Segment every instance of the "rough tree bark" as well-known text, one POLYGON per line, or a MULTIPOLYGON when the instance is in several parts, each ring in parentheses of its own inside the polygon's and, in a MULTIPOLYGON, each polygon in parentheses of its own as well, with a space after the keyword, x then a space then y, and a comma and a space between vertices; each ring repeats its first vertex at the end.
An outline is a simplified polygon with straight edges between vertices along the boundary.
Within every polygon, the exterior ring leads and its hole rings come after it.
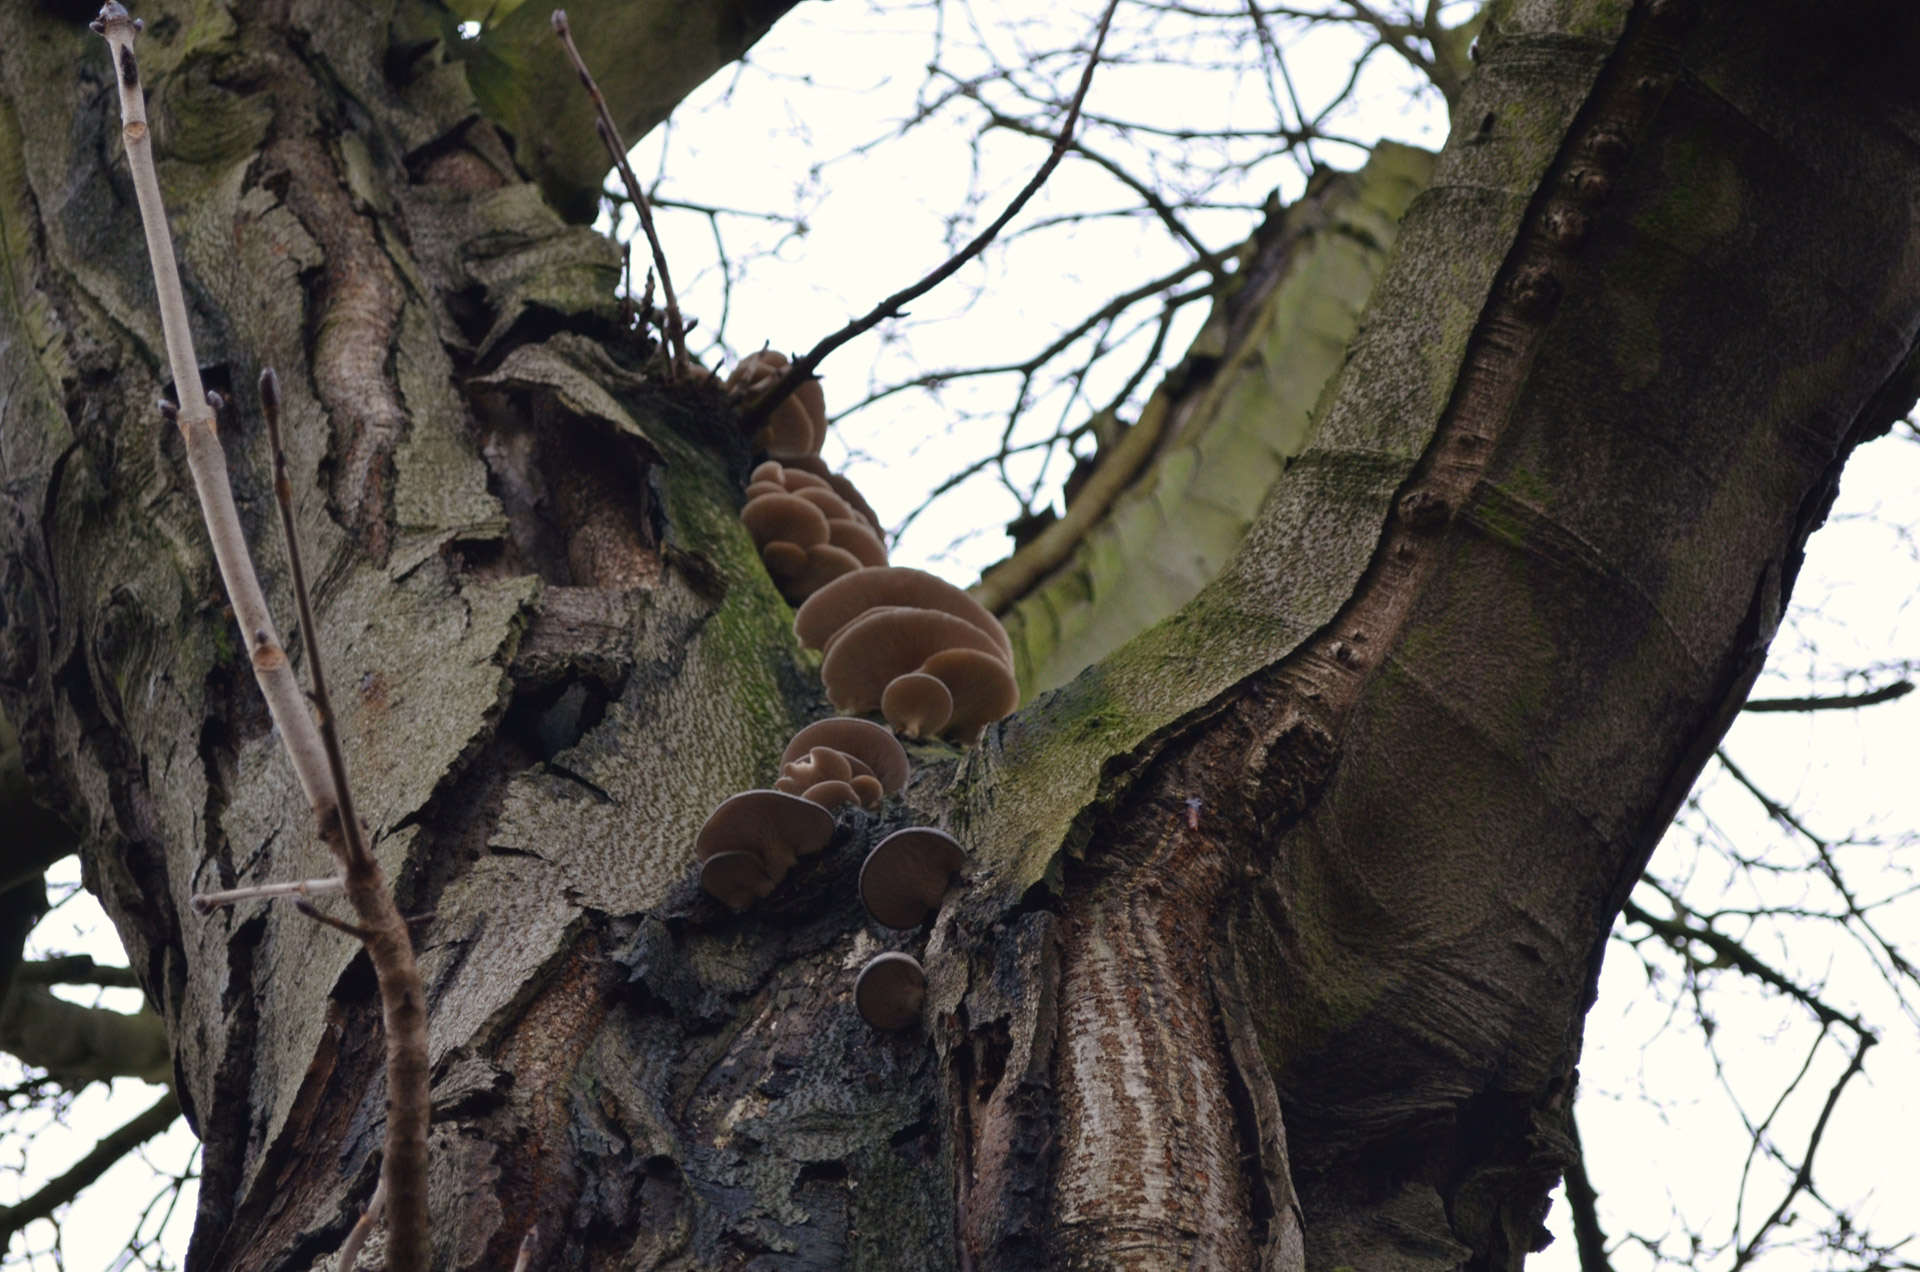
MULTIPOLYGON (((929 747, 902 807, 844 815, 837 844, 760 908, 734 918, 692 884, 692 832, 725 794, 769 783, 783 740, 825 703, 735 516, 749 458, 716 396, 660 391, 616 315, 614 249, 563 220, 524 173, 542 161, 480 109, 442 14, 413 0, 153 0, 143 70, 207 377, 238 403, 222 426, 256 544, 271 544, 271 495, 251 384, 263 364, 280 369, 300 511, 362 803, 418 934, 431 999, 437 1266, 502 1269, 537 1222, 541 1268, 1518 1268, 1561 1168, 1582 1023, 1611 917, 1753 678, 1847 453, 1912 403, 1920 322, 1920 126, 1905 5, 1517 0, 1496 9, 1429 188, 1413 202, 1347 355, 1239 548, 1198 598, 956 757, 929 747), (906 822, 946 825, 972 850, 967 882, 923 938, 865 925, 851 883, 865 844, 906 822), (879 945, 920 952, 932 978, 924 1030, 875 1036, 848 1004, 854 969, 879 945)), ((46 1, 0 12, 0 465, 5 497, 0 694, 40 793, 85 834, 84 860, 171 1035, 178 1094, 207 1148, 192 1269, 298 1269, 324 1263, 373 1187, 383 1108, 376 1005, 352 941, 264 904, 198 921, 184 903, 195 889, 315 874, 324 858, 244 670, 159 396, 164 362, 105 62, 78 5, 46 1)))

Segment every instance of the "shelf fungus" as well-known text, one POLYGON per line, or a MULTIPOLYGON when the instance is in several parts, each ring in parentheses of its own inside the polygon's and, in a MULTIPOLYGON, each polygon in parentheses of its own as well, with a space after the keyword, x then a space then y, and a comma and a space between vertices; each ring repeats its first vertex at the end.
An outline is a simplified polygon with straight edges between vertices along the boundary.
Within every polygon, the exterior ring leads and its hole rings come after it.
POLYGON ((712 812, 696 838, 695 857, 701 864, 701 887, 730 908, 742 911, 771 892, 799 859, 821 851, 831 839, 835 825, 833 817, 821 804, 778 791, 754 790, 732 796, 712 812))
MULTIPOLYGON (((779 461, 819 455, 829 426, 823 391, 817 378, 803 381, 792 393, 773 408, 764 426, 751 439, 754 452, 779 461)), ((768 349, 745 356, 729 376, 725 385, 738 398, 750 397, 772 387, 791 364, 788 356, 768 349)))
POLYGON ((953 878, 966 859, 964 851, 952 836, 931 827, 912 827, 891 834, 870 852, 860 872, 859 887, 862 902, 875 920, 885 926, 898 929, 918 928, 939 906, 953 878))
POLYGON ((887 554, 877 522, 867 504, 844 478, 770 460, 758 466, 752 473, 741 517, 779 591, 792 604, 798 605, 832 580, 864 568, 886 566, 887 554))
POLYGON ((774 789, 832 808, 854 801, 869 810, 877 808, 885 796, 903 789, 910 772, 909 761, 897 740, 884 728, 864 720, 842 717, 815 722, 796 734, 783 753, 781 772, 774 789))
POLYGON ((918 1020, 925 995, 926 978, 922 965, 908 954, 889 952, 879 955, 866 964, 857 978, 854 991, 856 1007, 868 1024, 878 1030, 891 1032, 906 1028, 918 1020))
POLYGON ((909 737, 945 737, 965 745, 976 741, 984 727, 1010 713, 1019 704, 1010 640, 996 618, 960 589, 920 570, 891 567, 859 569, 831 580, 810 595, 796 613, 795 630, 803 645, 826 651, 821 673, 830 699, 843 713, 881 711, 895 730, 909 737))

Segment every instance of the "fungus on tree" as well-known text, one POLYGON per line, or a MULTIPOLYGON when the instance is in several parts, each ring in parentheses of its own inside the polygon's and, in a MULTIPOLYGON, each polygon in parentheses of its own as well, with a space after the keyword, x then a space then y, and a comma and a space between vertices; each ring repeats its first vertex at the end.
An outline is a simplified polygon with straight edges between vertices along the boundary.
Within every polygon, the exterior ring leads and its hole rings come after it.
POLYGON ((894 729, 911 737, 946 737, 966 745, 976 741, 984 726, 1009 714, 1019 703, 1010 640, 995 617, 960 589, 923 571, 891 567, 861 569, 834 579, 811 595, 796 613, 795 631, 804 645, 826 651, 821 673, 831 701, 843 712, 882 711, 894 729))
MULTIPOLYGON (((826 435, 828 425, 823 392, 817 379, 806 380, 770 411, 765 425, 752 437, 754 452, 781 461, 818 455, 826 435)), ((791 363, 786 355, 767 349, 745 356, 728 377, 727 386, 737 397, 748 397, 772 387, 791 363)))
POLYGON ((780 791, 754 790, 732 796, 712 812, 696 838, 695 855, 700 862, 703 888, 734 910, 744 909, 776 887, 799 858, 818 852, 828 844, 834 831, 834 818, 822 805, 780 791), (722 856, 733 858, 743 855, 751 856, 768 879, 763 889, 742 861, 732 860, 713 865, 722 856))
POLYGON ((859 883, 861 900, 874 919, 885 926, 900 929, 917 928, 939 905, 953 877, 965 861, 964 851, 954 837, 931 827, 913 827, 894 832, 873 849, 862 866, 859 883))
POLYGON ((845 479, 790 465, 768 460, 753 471, 741 517, 777 587, 789 603, 798 605, 832 580, 864 568, 886 565, 886 548, 870 508, 845 479))
POLYGON ((776 790, 806 798, 827 807, 838 806, 828 799, 852 800, 871 810, 878 807, 884 797, 903 789, 911 768, 901 744, 885 729, 865 720, 841 717, 819 721, 801 730, 786 746, 776 790), (848 788, 845 796, 836 788, 842 783, 848 788))
POLYGON ((925 995, 926 980, 924 970, 918 961, 905 953, 889 952, 880 954, 865 965, 856 980, 854 995, 857 1009, 870 1026, 881 1031, 898 1031, 918 1020, 925 995))

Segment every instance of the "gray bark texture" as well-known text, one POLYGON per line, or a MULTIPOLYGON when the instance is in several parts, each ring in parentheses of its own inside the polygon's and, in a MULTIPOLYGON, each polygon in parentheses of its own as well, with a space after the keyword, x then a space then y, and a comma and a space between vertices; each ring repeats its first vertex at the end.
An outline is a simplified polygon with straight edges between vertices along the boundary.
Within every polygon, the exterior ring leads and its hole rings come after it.
MULTIPOLYGON (((442 11, 415 0, 151 0, 141 68, 206 378, 230 399, 222 436, 270 598, 290 614, 253 379, 279 369, 298 513, 357 798, 416 933, 431 1009, 435 1267, 504 1270, 537 1224, 536 1269, 1518 1269, 1571 1148, 1566 1122, 1585 1016, 1612 917, 1754 678, 1847 454, 1912 404, 1920 317, 1920 115, 1908 5, 1518 0, 1495 7, 1430 183, 1411 203, 1351 342, 1238 549, 1194 600, 958 753, 927 746, 904 799, 842 816, 835 843, 758 908, 735 917, 695 886, 692 835, 725 795, 771 784, 784 740, 827 705, 736 515, 751 459, 717 391, 663 388, 615 306, 617 249, 560 215, 527 122, 488 114, 442 11), (908 823, 944 826, 969 848, 966 884, 918 934, 866 923, 853 878, 875 837, 908 823), (878 1036, 851 1009, 853 975, 881 947, 915 952, 931 976, 922 1028, 878 1036)), ((324 874, 327 862, 245 668, 173 434, 152 404, 169 386, 106 59, 81 6, 44 0, 0 9, 0 696, 37 794, 81 834, 85 864, 169 1033, 178 1098, 207 1147, 191 1270, 324 1268, 374 1187, 384 1110, 372 974, 353 940, 264 902, 196 919, 193 891, 324 874)), ((714 64, 742 46, 686 24, 669 60, 714 64)), ((626 118, 642 88, 609 81, 626 118)))

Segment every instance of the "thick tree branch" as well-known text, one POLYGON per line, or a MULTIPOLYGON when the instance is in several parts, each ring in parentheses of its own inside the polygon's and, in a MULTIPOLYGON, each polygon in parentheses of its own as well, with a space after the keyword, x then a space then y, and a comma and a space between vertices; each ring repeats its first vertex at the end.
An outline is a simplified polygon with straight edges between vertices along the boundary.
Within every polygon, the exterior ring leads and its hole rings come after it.
POLYGON ((89 1008, 57 998, 46 987, 17 980, 0 1003, 0 1048, 27 1064, 42 1068, 61 1085, 72 1088, 117 1077, 136 1077, 156 1084, 171 1079, 171 1058, 164 1022, 149 1009, 131 1015, 102 1008, 89 1008))
POLYGON ((177 1096, 169 1091, 145 1111, 98 1142, 94 1149, 67 1171, 15 1206, 0 1208, 0 1246, 30 1223, 49 1217, 60 1207, 70 1202, 133 1150, 166 1130, 182 1112, 177 1096))

